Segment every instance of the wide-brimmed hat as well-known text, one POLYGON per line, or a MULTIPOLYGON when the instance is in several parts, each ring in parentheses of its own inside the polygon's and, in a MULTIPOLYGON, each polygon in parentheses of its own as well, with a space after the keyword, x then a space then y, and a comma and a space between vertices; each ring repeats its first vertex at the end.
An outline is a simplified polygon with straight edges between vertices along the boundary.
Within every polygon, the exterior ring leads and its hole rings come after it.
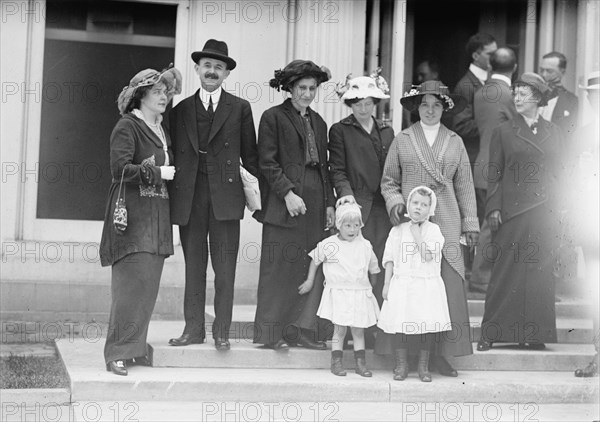
POLYGON ((528 86, 537 91, 541 94, 541 98, 539 104, 541 106, 545 106, 547 103, 547 97, 550 92, 550 88, 545 80, 540 75, 533 72, 525 72, 515 81, 514 86, 524 85, 528 86))
POLYGON ((146 69, 139 72, 131 79, 129 84, 123 88, 117 99, 117 104, 121 115, 125 114, 136 90, 141 87, 146 86, 153 86, 159 82, 163 82, 167 89, 167 93, 168 101, 170 101, 174 95, 180 94, 182 90, 182 74, 171 64, 166 69, 160 72, 153 69, 146 69))
POLYGON ((362 76, 350 79, 347 79, 346 84, 337 90, 339 96, 341 93, 341 100, 364 99, 370 97, 380 99, 385 99, 390 98, 378 85, 376 80, 369 76, 362 76))
POLYGON ((586 85, 580 85, 578 86, 582 89, 589 90, 596 90, 600 89, 600 72, 598 71, 594 71, 589 74, 586 81, 586 85))
POLYGON ((451 94, 448 87, 442 84, 442 82, 435 80, 430 80, 422 83, 421 85, 413 86, 411 90, 404 93, 400 101, 403 107, 410 111, 413 111, 417 109, 420 103, 422 96, 427 94, 436 95, 444 101, 444 111, 448 113, 455 114, 463 110, 466 106, 467 102, 465 98, 459 95, 451 94))
POLYGON ((320 67, 313 62, 308 60, 294 60, 284 67, 286 68, 274 71, 274 77, 269 82, 270 86, 278 90, 282 89, 289 92, 294 83, 298 80, 309 77, 313 77, 317 82, 317 86, 331 78, 331 73, 327 67, 323 66, 320 67))
POLYGON ((206 57, 217 59, 222 61, 226 63, 228 70, 233 70, 236 66, 236 61, 228 56, 228 45, 224 42, 213 39, 209 39, 205 44, 202 51, 196 51, 191 54, 191 57, 194 63, 198 63, 201 58, 206 57))

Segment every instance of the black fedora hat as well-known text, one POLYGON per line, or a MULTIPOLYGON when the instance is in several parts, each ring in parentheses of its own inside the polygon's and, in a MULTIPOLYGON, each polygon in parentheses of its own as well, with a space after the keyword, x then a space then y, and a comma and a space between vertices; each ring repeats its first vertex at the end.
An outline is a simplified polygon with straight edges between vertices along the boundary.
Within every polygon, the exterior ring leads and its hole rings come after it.
POLYGON ((213 39, 209 39, 205 44, 202 51, 196 51, 191 54, 191 58, 196 64, 201 58, 206 57, 217 59, 225 62, 229 70, 233 70, 236 66, 236 61, 228 56, 228 48, 225 42, 213 39))

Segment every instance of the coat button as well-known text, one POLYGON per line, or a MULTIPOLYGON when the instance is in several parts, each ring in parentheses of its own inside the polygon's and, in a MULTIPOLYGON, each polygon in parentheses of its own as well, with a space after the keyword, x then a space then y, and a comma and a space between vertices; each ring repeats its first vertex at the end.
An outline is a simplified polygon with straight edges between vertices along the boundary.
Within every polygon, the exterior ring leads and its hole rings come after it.
POLYGON ((186 151, 183 149, 181 149, 180 152, 183 153, 186 151))
POLYGON ((231 160, 228 160, 226 161, 227 165, 231 165, 231 160))
POLYGON ((232 177, 231 179, 230 177, 228 180, 229 183, 232 183, 233 181, 232 177))
POLYGON ((228 148, 229 146, 229 142, 226 142, 224 145, 225 148, 228 148))

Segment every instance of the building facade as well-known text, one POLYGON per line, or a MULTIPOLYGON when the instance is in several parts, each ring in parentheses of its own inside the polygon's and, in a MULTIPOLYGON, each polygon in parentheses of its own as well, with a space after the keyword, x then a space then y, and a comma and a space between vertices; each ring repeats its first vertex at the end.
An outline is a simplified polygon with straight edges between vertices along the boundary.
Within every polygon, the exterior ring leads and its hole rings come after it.
MULTIPOLYGON (((134 73, 148 67, 160 69, 172 62, 183 73, 183 93, 174 99, 175 103, 195 92, 200 85, 189 54, 201 48, 209 37, 226 41, 238 65, 226 81, 225 89, 251 101, 256 126, 263 111, 281 102, 284 94, 267 87, 274 70, 297 58, 309 59, 332 70, 332 80, 322 85, 314 105, 330 126, 350 111, 336 99, 335 83, 344 81, 348 72, 357 76, 381 66, 391 89, 391 100, 379 106, 378 116, 390 122, 398 133, 402 128, 402 111, 398 99, 413 81, 414 66, 423 58, 435 56, 442 69, 442 80, 452 87, 469 66, 463 50, 468 37, 478 31, 493 33, 500 45, 509 45, 519 53, 519 71, 535 71, 542 55, 555 49, 566 54, 569 62, 564 85, 578 95, 585 110, 585 97, 577 87, 587 73, 599 68, 600 1, 590 0, 459 0, 448 2, 425 0, 287 0, 259 1, 148 0, 110 1, 2 0, 0 6, 2 106, 0 130, 2 159, 2 261, 18 258, 24 263, 34 258, 21 250, 32 242, 52 242, 59 245, 64 255, 72 243, 82 247, 99 241, 106 196, 111 180, 108 164, 110 131, 119 117, 116 105, 116 96, 134 73)), ((260 226, 248 216, 244 219, 241 244, 260 242, 260 226)), ((17 279, 10 268, 3 278, 17 279)))

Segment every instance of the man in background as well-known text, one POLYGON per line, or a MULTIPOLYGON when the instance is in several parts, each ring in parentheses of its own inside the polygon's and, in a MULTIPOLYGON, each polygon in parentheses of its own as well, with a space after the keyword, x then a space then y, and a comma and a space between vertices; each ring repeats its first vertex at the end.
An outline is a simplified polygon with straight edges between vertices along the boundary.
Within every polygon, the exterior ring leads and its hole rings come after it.
POLYGON ((473 100, 476 90, 482 87, 488 77, 490 55, 497 49, 497 44, 493 36, 485 33, 477 33, 469 38, 466 47, 466 52, 471 61, 469 68, 465 75, 461 78, 455 87, 453 93, 464 97, 467 101, 467 106, 462 112, 454 115, 452 128, 462 139, 469 156, 470 163, 473 164, 477 156, 479 145, 479 133, 474 119, 473 110, 473 100))
POLYGON ((553 123, 559 126, 567 140, 571 138, 576 128, 578 112, 578 100, 577 96, 564 88, 562 84, 562 79, 566 72, 567 62, 565 55, 559 52, 553 51, 543 56, 540 66, 540 74, 548 84, 551 90, 548 99, 548 104, 543 109, 541 114, 544 119, 553 123))
POLYGON ((493 263, 489 255, 488 246, 491 242, 491 231, 485 217, 485 204, 487 193, 487 185, 490 171, 489 166, 489 153, 493 130, 502 123, 513 118, 517 112, 513 101, 511 89, 511 78, 517 68, 516 56, 513 50, 509 48, 499 48, 490 56, 491 75, 482 88, 475 93, 473 106, 474 112, 474 117, 480 137, 480 147, 474 167, 473 175, 477 201, 478 216, 481 226, 479 241, 473 263, 471 275, 469 282, 469 290, 473 292, 486 293, 489 282, 493 263))

